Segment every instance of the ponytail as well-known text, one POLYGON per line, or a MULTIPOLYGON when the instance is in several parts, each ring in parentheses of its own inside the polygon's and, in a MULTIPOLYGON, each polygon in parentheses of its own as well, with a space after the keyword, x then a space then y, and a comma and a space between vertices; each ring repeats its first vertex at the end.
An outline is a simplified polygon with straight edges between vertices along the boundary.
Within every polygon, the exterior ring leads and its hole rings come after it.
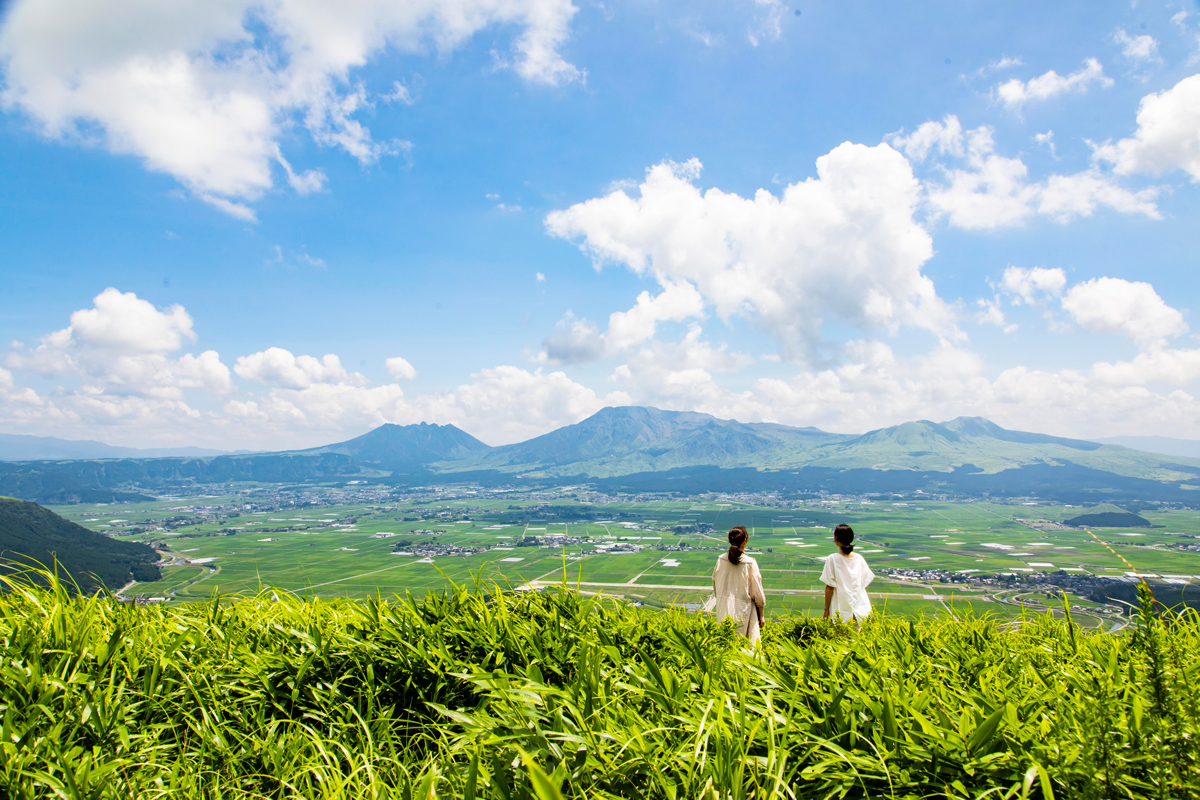
POLYGON ((855 547, 852 543, 855 537, 854 532, 850 525, 842 523, 836 526, 834 530, 834 539, 843 555, 850 555, 855 547))
POLYGON ((731 545, 728 552, 728 559, 732 565, 738 565, 746 542, 748 538, 748 530, 743 526, 737 526, 730 529, 728 533, 728 540, 731 545))

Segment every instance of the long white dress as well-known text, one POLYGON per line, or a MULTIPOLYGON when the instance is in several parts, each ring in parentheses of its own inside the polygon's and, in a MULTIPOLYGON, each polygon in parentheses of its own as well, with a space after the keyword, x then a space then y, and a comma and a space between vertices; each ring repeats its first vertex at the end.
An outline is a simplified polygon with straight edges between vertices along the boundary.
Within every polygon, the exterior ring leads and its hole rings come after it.
POLYGON ((755 559, 742 554, 737 565, 730 563, 727 552, 718 558, 713 575, 713 584, 716 603, 714 612, 718 621, 731 617, 738 621, 739 631, 753 643, 758 641, 761 634, 755 604, 765 607, 765 594, 763 589, 761 573, 755 559))
POLYGON ((866 589, 875 576, 861 555, 853 554, 847 556, 838 551, 826 559, 820 579, 823 583, 835 589, 830 608, 831 617, 840 614, 843 620, 863 620, 871 614, 872 608, 866 589))

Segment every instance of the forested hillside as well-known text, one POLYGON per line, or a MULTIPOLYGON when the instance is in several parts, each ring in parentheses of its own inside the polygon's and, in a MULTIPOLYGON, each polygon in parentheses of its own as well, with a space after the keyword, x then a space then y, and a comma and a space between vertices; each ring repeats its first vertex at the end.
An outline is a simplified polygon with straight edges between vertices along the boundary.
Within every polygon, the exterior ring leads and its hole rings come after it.
MULTIPOLYGON (((147 545, 122 541, 103 536, 67 520, 36 504, 0 496, 0 561, 31 566, 37 562, 50 567, 56 559, 61 567, 75 579, 81 589, 88 591, 104 586, 111 590, 117 590, 132 580, 153 581, 160 579, 160 570, 154 564, 158 559, 157 552, 147 545)), ((0 574, 18 568, 13 564, 0 563, 0 574)))

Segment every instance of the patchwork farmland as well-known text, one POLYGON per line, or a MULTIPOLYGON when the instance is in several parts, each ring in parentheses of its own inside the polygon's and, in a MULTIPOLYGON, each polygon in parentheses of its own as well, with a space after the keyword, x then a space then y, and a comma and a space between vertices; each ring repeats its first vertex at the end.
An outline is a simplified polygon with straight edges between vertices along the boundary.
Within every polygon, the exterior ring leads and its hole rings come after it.
MULTIPOLYGON (((708 594, 713 561, 725 546, 724 531, 740 523, 752 530, 750 549, 763 571, 771 615, 821 614, 823 588, 818 579, 824 557, 831 553, 830 528, 841 521, 855 526, 858 549, 880 577, 871 589, 876 606, 898 616, 984 614, 1008 617, 1061 608, 1063 598, 1029 591, 1029 578, 1047 574, 1132 580, 1134 571, 1168 584, 1185 585, 1200 578, 1200 514, 1185 509, 1142 512, 1153 527, 1082 530, 1061 525, 1082 510, 1067 506, 973 502, 822 500, 773 503, 736 498, 596 500, 578 492, 510 493, 494 499, 470 489, 417 499, 328 504, 283 511, 260 511, 158 531, 146 529, 146 522, 209 507, 238 507, 242 496, 191 498, 136 505, 56 507, 57 513, 98 531, 154 542, 169 556, 162 581, 125 587, 125 594, 158 597, 175 602, 257 592, 261 586, 314 598, 423 595, 452 583, 540 587, 566 582, 583 592, 611 595, 651 606, 696 605, 708 594)), ((1107 629, 1120 624, 1119 616, 1067 589, 1067 599, 1085 623, 1107 629)))

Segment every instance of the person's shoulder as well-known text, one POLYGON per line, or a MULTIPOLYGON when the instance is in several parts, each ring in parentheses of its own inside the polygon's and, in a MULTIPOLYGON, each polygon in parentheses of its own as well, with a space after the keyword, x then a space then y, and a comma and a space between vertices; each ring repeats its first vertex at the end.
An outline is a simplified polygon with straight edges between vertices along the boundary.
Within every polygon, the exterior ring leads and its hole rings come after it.
POLYGON ((757 560, 752 557, 743 554, 739 561, 743 563, 757 564, 757 560))

